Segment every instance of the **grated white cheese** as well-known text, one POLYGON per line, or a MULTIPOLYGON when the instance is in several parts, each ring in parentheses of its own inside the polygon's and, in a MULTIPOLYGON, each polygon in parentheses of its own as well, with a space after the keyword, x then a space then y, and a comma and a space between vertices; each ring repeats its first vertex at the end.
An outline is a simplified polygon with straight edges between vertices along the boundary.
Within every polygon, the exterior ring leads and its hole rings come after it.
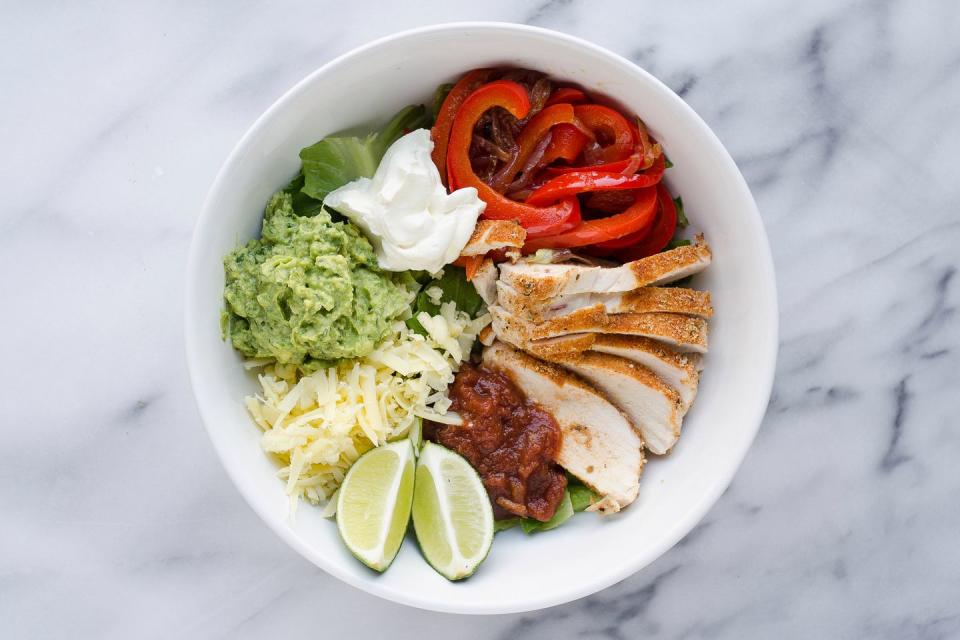
POLYGON ((430 335, 423 336, 413 332, 401 320, 395 323, 389 336, 367 357, 301 376, 295 366, 267 365, 259 376, 262 393, 245 399, 246 406, 254 421, 263 431, 261 447, 284 463, 277 476, 285 481, 292 515, 300 498, 316 503, 329 501, 339 487, 348 469, 362 453, 380 444, 406 435, 417 416, 454 424, 461 419, 448 411, 450 404, 447 389, 462 361, 467 357, 480 330, 491 321, 488 314, 472 319, 449 302, 443 304, 438 315, 419 314, 418 319, 430 335))

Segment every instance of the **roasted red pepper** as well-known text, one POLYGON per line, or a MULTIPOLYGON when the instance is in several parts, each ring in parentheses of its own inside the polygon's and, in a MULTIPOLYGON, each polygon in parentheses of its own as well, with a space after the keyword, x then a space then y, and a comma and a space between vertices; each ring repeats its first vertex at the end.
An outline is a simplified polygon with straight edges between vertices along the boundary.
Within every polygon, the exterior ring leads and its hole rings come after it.
POLYGON ((561 159, 573 164, 590 138, 576 126, 569 124, 558 124, 552 131, 552 138, 546 149, 542 164, 547 165, 561 159))
POLYGON ((565 173, 547 182, 529 196, 526 201, 530 205, 544 205, 585 192, 591 192, 645 188, 655 185, 660 179, 660 175, 650 175, 640 174, 630 175, 588 170, 565 173))
POLYGON ((606 218, 584 221, 573 230, 561 234, 529 240, 525 243, 524 252, 531 252, 541 248, 571 248, 587 246, 624 237, 644 230, 653 222, 657 209, 657 189, 647 188, 639 191, 633 204, 623 212, 606 218))
POLYGON ((580 166, 552 166, 546 168, 546 172, 554 176, 572 172, 577 172, 585 170, 601 171, 612 173, 626 173, 632 164, 636 164, 632 155, 626 159, 606 163, 598 165, 580 166))
POLYGON ((587 101, 587 95, 582 91, 572 87, 559 87, 550 95, 546 103, 547 106, 560 103, 579 104, 587 101))
POLYGON ((466 73, 454 86, 444 99, 431 132, 431 137, 434 143, 434 147, 431 156, 440 173, 443 184, 447 186, 446 157, 449 137, 455 115, 465 100, 473 91, 487 80, 492 73, 493 69, 476 69, 466 73))
POLYGON ((465 276, 468 281, 471 281, 476 274, 485 257, 484 255, 478 255, 474 256, 459 256, 453 263, 454 265, 462 267, 465 269, 465 276))
POLYGON ((568 198, 546 207, 539 207, 513 201, 493 189, 477 176, 472 167, 469 153, 475 126, 485 112, 494 107, 502 107, 520 120, 527 115, 531 106, 527 92, 520 84, 511 81, 501 80, 483 85, 467 97, 456 114, 450 134, 447 155, 447 172, 452 187, 476 187, 479 197, 487 204, 482 217, 490 219, 515 219, 527 230, 527 238, 560 233, 576 227, 580 220, 579 204, 576 198, 568 198))
POLYGON ((491 181, 489 186, 502 193, 510 184, 525 165, 542 139, 550 132, 552 128, 561 124, 575 126, 578 122, 575 116, 573 107, 569 104, 556 104, 551 106, 547 106, 531 118, 521 131, 517 139, 518 152, 509 162, 506 167, 500 169, 491 181))
POLYGON ((594 246, 609 253, 615 250, 628 248, 637 244, 646 238, 651 232, 651 228, 649 226, 617 239, 607 241, 598 243, 594 246))
POLYGON ((675 204, 667 188, 661 183, 657 188, 659 204, 657 216, 649 233, 637 244, 617 253, 618 257, 625 261, 632 261, 658 253, 666 247, 673 237, 677 226, 677 217, 675 204))
POLYGON ((600 148, 597 153, 604 163, 627 159, 635 150, 637 142, 633 126, 625 117, 615 110, 598 104, 585 104, 575 106, 575 114, 585 126, 593 132, 600 144, 600 148))

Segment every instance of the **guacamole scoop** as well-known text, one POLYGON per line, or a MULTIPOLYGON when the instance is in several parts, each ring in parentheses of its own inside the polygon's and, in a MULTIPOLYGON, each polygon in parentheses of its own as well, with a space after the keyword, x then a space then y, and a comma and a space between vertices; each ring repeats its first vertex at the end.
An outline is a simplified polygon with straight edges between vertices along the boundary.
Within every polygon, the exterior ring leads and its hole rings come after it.
POLYGON ((261 237, 233 251, 224 258, 225 280, 224 332, 238 351, 251 358, 274 358, 280 363, 300 365, 304 370, 312 370, 340 359, 361 357, 370 353, 389 331, 392 321, 408 308, 413 295, 406 285, 409 276, 381 271, 371 243, 349 222, 334 222, 325 209, 310 218, 294 214, 291 194, 281 191, 272 197, 266 208, 261 237))

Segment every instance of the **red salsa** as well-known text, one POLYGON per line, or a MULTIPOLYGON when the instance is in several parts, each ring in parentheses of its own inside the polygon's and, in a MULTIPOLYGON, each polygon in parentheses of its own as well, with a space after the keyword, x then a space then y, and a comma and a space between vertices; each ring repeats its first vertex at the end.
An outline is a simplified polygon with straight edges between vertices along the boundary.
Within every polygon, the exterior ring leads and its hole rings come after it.
POLYGON ((464 363, 450 389, 451 409, 462 415, 464 425, 426 424, 425 434, 428 438, 463 455, 478 472, 488 492, 497 519, 517 516, 546 521, 552 517, 563 496, 567 481, 564 473, 555 462, 561 444, 561 431, 553 416, 528 399, 508 378, 497 372, 464 363))

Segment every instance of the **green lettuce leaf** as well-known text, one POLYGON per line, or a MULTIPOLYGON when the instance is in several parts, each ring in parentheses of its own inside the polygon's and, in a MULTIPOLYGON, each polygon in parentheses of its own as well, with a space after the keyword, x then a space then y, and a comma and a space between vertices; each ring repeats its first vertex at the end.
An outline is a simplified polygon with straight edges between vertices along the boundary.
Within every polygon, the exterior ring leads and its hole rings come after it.
POLYGON ((505 530, 513 528, 521 524, 522 519, 518 517, 514 517, 500 520, 494 520, 494 533, 505 530))
POLYGON ((422 311, 432 315, 439 314, 441 304, 448 301, 453 301, 459 310, 463 311, 472 317, 476 317, 484 307, 484 303, 474 287, 467 279, 463 268, 452 265, 446 265, 443 270, 441 277, 430 280, 421 289, 414 300, 412 307, 413 317, 407 320, 407 325, 413 330, 422 335, 426 335, 426 331, 415 316, 422 311), (442 292, 440 304, 436 304, 425 292, 433 287, 439 287, 442 292))
POLYGON ((444 101, 454 86, 451 82, 450 83, 442 84, 437 87, 434 93, 431 111, 434 122, 438 116, 444 101))
POLYGON ((685 213, 683 205, 682 198, 678 196, 678 197, 673 199, 675 205, 677 216, 677 226, 680 228, 685 228, 689 225, 689 221, 685 213))
POLYGON ((361 137, 355 136, 330 136, 301 150, 303 185, 300 190, 305 196, 321 202, 328 193, 358 178, 372 176, 388 147, 405 133, 429 125, 429 117, 423 105, 411 105, 401 110, 378 132, 361 137))
POLYGON ((306 217, 311 217, 317 214, 322 207, 322 201, 311 197, 302 192, 305 180, 302 169, 297 175, 282 191, 291 195, 293 211, 296 215, 306 217))
POLYGON ((561 525, 574 515, 574 510, 571 497, 569 490, 565 490, 564 495, 555 512, 552 518, 546 522, 543 522, 529 518, 522 519, 520 526, 526 534, 531 534, 537 532, 551 530, 561 525))
POLYGON ((580 512, 584 510, 600 498, 596 493, 577 480, 568 482, 567 490, 570 496, 572 507, 574 512, 580 512))

